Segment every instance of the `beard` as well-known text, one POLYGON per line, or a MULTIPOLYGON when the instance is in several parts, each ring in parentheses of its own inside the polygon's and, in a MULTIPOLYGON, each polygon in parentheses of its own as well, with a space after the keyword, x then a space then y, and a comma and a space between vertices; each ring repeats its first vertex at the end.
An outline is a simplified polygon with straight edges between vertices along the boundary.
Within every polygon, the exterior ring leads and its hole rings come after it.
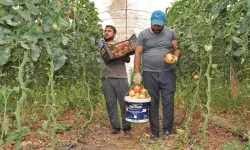
POLYGON ((151 29, 155 34, 159 34, 163 29, 164 28, 160 29, 155 29, 151 28, 151 29))
POLYGON ((108 37, 104 36, 105 43, 106 42, 114 40, 114 37, 108 37))

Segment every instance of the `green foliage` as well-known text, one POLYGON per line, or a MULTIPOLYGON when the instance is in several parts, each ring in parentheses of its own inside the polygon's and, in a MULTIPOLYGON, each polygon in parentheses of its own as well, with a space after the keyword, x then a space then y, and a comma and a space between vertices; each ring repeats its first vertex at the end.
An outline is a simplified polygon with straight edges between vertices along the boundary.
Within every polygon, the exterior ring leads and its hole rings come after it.
MULTIPOLYGON (((5 102, 1 102, 1 106, 5 111, 10 108, 17 108, 15 113, 18 124, 18 135, 14 134, 10 136, 9 141, 18 140, 20 145, 20 138, 26 134, 19 134, 22 130, 20 118, 22 118, 24 101, 34 105, 34 110, 29 111, 33 114, 35 109, 41 111, 43 106, 48 120, 43 121, 43 129, 36 132, 43 135, 46 128, 52 129, 51 133, 52 141, 55 132, 60 132, 68 128, 61 126, 55 127, 58 106, 62 106, 62 101, 64 105, 71 99, 67 96, 61 98, 57 94, 64 94, 59 91, 65 86, 66 94, 71 92, 72 88, 81 84, 81 87, 75 89, 80 91, 79 102, 72 98, 72 101, 76 107, 73 109, 80 109, 88 115, 92 109, 92 105, 96 105, 98 101, 99 84, 99 53, 94 41, 101 39, 102 29, 98 15, 93 3, 88 0, 73 1, 63 0, 12 0, 10 1, 0 0, 0 86, 4 85, 21 89, 19 93, 13 94, 11 98, 6 98, 5 102), (85 101, 83 96, 88 96, 85 101), (59 102, 55 101, 59 97, 59 102)), ((36 121, 40 117, 36 116, 36 121)), ((6 126, 1 127, 6 129, 6 126)))
POLYGON ((9 144, 16 140, 20 139, 20 137, 27 135, 32 131, 27 127, 22 127, 20 131, 18 132, 15 131, 8 134, 6 140, 7 144, 9 144))
MULTIPOLYGON (((188 0, 179 0, 174 3, 171 8, 167 8, 166 11, 168 17, 166 26, 176 30, 179 35, 179 45, 182 54, 181 58, 176 67, 178 76, 178 85, 177 94, 181 93, 181 97, 185 97, 184 105, 188 105, 195 106, 197 92, 191 91, 197 82, 192 79, 193 75, 198 74, 200 78, 199 81, 199 90, 197 98, 205 107, 206 117, 203 130, 203 141, 205 141, 206 127, 210 113, 210 101, 212 107, 226 112, 233 108, 237 110, 243 122, 246 122, 240 110, 242 105, 250 107, 248 100, 244 95, 248 97, 249 89, 247 91, 245 84, 249 82, 249 69, 250 65, 249 60, 250 14, 250 4, 249 0, 234 1, 224 0, 211 0, 207 1, 203 0, 192 1, 188 0), (204 51, 210 44, 213 48, 211 52, 204 51), (191 103, 187 103, 192 95, 195 95, 191 103), (188 90, 184 92, 178 92, 186 90, 188 90)), ((204 148, 204 144, 201 145, 202 149, 204 148)))
POLYGON ((235 143, 227 143, 224 145, 223 145, 222 149, 225 150, 235 150, 239 149, 239 143, 237 142, 233 142, 235 143))
POLYGON ((249 24, 250 18, 247 14, 249 8, 247 4, 248 0, 236 1, 221 0, 203 1, 201 0, 192 2, 188 0, 181 0, 174 3, 172 9, 167 9, 168 19, 166 25, 176 30, 179 35, 179 43, 182 54, 181 61, 179 62, 181 67, 180 68, 182 72, 185 77, 196 73, 198 68, 199 56, 200 52, 204 52, 204 46, 209 43, 210 36, 214 38, 213 43, 214 50, 213 51, 213 63, 218 64, 221 77, 221 81, 225 83, 225 79, 229 79, 230 65, 236 70, 240 70, 241 63, 240 61, 240 57, 244 58, 246 64, 245 58, 248 57, 248 48, 246 44, 248 40, 249 30, 249 24), (209 14, 212 14, 212 25, 213 27, 211 31, 208 23, 209 19, 209 14))
MULTIPOLYGON (((222 88, 212 86, 212 97, 220 101, 228 99, 232 99, 232 95, 230 93, 230 80, 232 73, 237 72, 239 73, 237 80, 244 82, 248 75, 249 55, 248 48, 249 50, 249 40, 250 30, 249 1, 245 0, 239 1, 217 0, 207 1, 200 0, 192 2, 188 0, 180 0, 173 4, 171 8, 166 9, 167 15, 167 26, 176 30, 179 35, 179 45, 182 54, 181 58, 176 67, 178 78, 178 88, 183 88, 182 84, 192 86, 193 75, 198 74, 201 65, 203 69, 203 73, 200 77, 200 91, 199 96, 202 103, 206 103, 206 87, 205 80, 203 75, 207 68, 206 67, 209 58, 204 50, 205 45, 211 44, 209 40, 212 39, 213 45, 213 49, 212 53, 213 57, 213 62, 212 69, 216 64, 217 68, 211 70, 212 85, 216 84, 216 85, 222 88), (228 91, 224 93, 229 93, 229 96, 223 97, 223 90, 228 91), (209 21, 213 21, 210 26, 209 21), (222 99, 215 97, 217 96, 221 97, 222 99), (213 94, 217 95, 213 96, 213 94)), ((212 101, 212 105, 217 102, 212 101)))
MULTIPOLYGON (((99 54, 95 44, 95 40, 98 40, 102 34, 102 29, 100 24, 98 24, 99 21, 98 14, 93 6, 95 6, 87 0, 81 0, 78 4, 73 1, 64 1, 57 0, 53 1, 13 1, 7 2, 3 0, 0 13, 1 17, 0 20, 0 59, 0 72, 9 76, 1 80, 1 84, 11 85, 17 83, 13 79, 17 77, 17 70, 13 68, 19 65, 24 51, 28 51, 29 61, 25 66, 24 77, 28 86, 32 88, 34 83, 42 86, 46 86, 47 74, 49 65, 48 62, 50 58, 53 58, 55 66, 55 78, 56 82, 62 82, 66 85, 76 84, 75 83, 82 75, 83 66, 88 71, 87 77, 90 83, 93 84, 98 80, 98 60, 99 54), (65 17, 65 13, 68 9, 72 9, 75 14, 75 18, 71 19, 65 17), (58 24, 58 29, 52 29, 53 24, 58 24)), ((94 91, 99 87, 91 86, 94 91)))

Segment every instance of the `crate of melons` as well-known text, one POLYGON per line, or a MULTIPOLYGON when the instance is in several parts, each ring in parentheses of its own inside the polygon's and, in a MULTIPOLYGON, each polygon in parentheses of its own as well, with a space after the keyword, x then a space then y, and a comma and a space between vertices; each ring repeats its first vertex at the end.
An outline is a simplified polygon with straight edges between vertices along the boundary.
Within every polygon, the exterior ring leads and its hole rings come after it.
POLYGON ((146 122, 149 120, 149 108, 151 100, 151 98, 147 89, 146 89, 141 85, 136 85, 134 86, 133 86, 125 97, 124 99, 126 104, 126 120, 130 122, 133 122, 137 123, 146 122))
POLYGON ((99 50, 99 51, 101 54, 101 56, 105 63, 107 63, 113 60, 119 59, 121 55, 122 56, 127 55, 127 56, 132 55, 135 53, 135 49, 136 41, 137 38, 135 34, 133 34, 128 40, 122 41, 118 43, 112 45, 108 45, 104 43, 102 47, 99 50))

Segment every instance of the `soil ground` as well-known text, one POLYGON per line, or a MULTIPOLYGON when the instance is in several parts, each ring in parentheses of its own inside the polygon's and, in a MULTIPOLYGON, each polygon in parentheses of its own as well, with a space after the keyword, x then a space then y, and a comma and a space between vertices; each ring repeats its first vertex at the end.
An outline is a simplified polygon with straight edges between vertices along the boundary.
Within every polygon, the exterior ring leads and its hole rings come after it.
MULTIPOLYGON (((66 150, 64 149, 73 150, 166 150, 185 149, 189 150, 194 149, 199 149, 202 137, 201 136, 202 129, 204 122, 204 115, 196 113, 194 115, 190 127, 189 143, 185 143, 185 139, 180 130, 183 126, 185 122, 184 112, 182 108, 175 108, 175 131, 173 135, 166 140, 160 140, 153 144, 149 144, 150 134, 150 127, 149 122, 145 123, 132 123, 132 137, 130 138, 124 136, 123 131, 115 135, 109 133, 110 129, 109 120, 105 109, 98 107, 94 114, 92 121, 88 126, 88 130, 84 134, 80 135, 79 130, 79 126, 76 125, 75 118, 75 113, 71 111, 64 112, 57 120, 57 123, 62 123, 71 127, 70 130, 65 132, 56 134, 57 145, 56 146, 58 150, 66 150)), ((232 143, 237 142, 241 145, 247 144, 247 140, 244 141, 243 136, 234 135, 232 132, 234 127, 228 114, 218 116, 214 115, 210 118, 210 122, 207 127, 207 138, 206 140, 207 144, 205 149, 212 150, 221 149, 228 142, 232 143)), ((27 150, 51 150, 51 139, 45 135, 32 134, 22 138, 22 149, 27 150)), ((41 122, 34 122, 31 129, 35 131, 41 128, 41 122)), ((1 148, 8 150, 15 149, 15 141, 11 144, 1 148)))

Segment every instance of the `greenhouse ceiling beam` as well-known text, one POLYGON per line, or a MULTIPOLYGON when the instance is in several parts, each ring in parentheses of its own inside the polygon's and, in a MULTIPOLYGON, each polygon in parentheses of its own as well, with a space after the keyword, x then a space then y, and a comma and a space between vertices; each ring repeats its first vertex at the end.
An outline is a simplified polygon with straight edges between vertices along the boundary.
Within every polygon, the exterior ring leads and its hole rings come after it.
POLYGON ((127 14, 128 11, 127 6, 127 0, 126 1, 126 8, 125 12, 126 10, 125 16, 126 14, 126 40, 127 38, 127 19, 128 21, 127 14))
MULTIPOLYGON (((143 27, 139 27, 127 26, 128 29, 129 28, 133 28, 142 29, 146 29, 143 27)), ((119 27, 115 27, 118 28, 125 28, 126 26, 117 26, 119 27)))
MULTIPOLYGON (((151 21, 149 19, 137 18, 127 18, 128 19, 142 20, 151 21)), ((127 19, 125 18, 127 17, 122 17, 124 18, 109 18, 103 19, 101 20, 106 20, 119 19, 127 19)))
POLYGON ((104 13, 112 11, 116 11, 125 10, 137 11, 141 12, 150 13, 151 15, 152 12, 140 10, 132 9, 113 9, 111 10, 99 12, 97 13, 101 14, 99 13, 104 13))

